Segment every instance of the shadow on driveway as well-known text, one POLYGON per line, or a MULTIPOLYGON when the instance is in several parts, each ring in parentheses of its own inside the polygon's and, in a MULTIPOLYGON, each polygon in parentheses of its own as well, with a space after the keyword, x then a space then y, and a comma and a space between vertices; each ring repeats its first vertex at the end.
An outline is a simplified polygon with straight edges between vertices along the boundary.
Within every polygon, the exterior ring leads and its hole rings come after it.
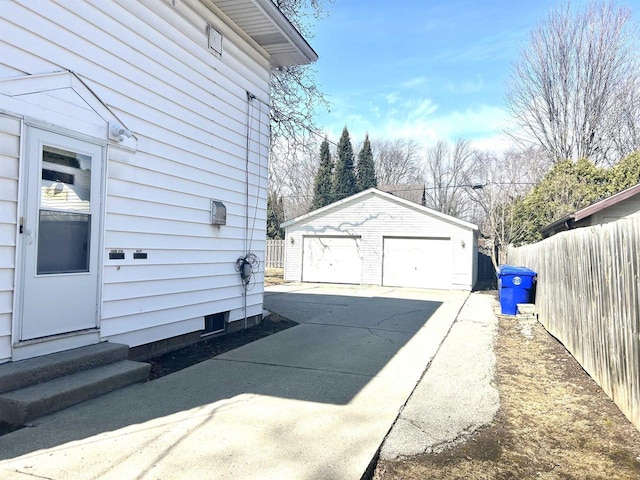
POLYGON ((212 429, 221 414, 231 424, 236 415, 240 423, 255 416, 256 411, 247 415, 247 409, 264 408, 264 404, 276 405, 275 411, 264 413, 265 420, 274 421, 282 415, 281 423, 295 425, 295 413, 285 411, 291 408, 288 401, 268 401, 260 396, 338 406, 349 404, 370 381, 385 369, 384 375, 402 376, 406 360, 387 372, 388 363, 432 317, 441 305, 442 301, 399 298, 358 296, 357 290, 345 295, 318 292, 266 293, 265 308, 297 321, 300 325, 259 340, 209 360, 153 381, 120 390, 70 408, 34 423, 34 428, 26 428, 0 437, 0 460, 10 459, 33 452, 96 436, 92 441, 100 442, 100 434, 112 435, 122 428, 132 426, 137 434, 198 417, 212 429))

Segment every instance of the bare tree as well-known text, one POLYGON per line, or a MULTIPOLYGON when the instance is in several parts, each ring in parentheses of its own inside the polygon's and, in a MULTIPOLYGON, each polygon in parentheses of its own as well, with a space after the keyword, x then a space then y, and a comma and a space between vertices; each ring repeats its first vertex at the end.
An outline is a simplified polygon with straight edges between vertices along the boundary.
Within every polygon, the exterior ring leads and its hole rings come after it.
POLYGON ((318 108, 326 108, 328 104, 323 93, 316 87, 315 72, 312 66, 304 65, 305 66, 284 67, 271 76, 271 89, 270 93, 271 101, 270 119, 271 127, 271 144, 277 155, 282 155, 292 151, 308 148, 312 144, 316 142, 318 137, 318 129, 314 119, 318 108))
POLYGON ((523 196, 541 180, 552 164, 539 148, 528 148, 524 150, 510 150, 501 155, 485 152, 475 153, 472 187, 466 191, 479 210, 480 217, 474 220, 480 225, 481 231, 486 240, 486 245, 495 267, 505 261, 505 248, 520 236, 526 227, 516 216, 514 206, 516 199, 523 196))
POLYGON ((421 166, 421 160, 419 156, 420 149, 417 141, 406 139, 397 139, 393 140, 385 139, 371 139, 371 147, 374 159, 376 177, 378 185, 394 185, 423 184, 421 166))
POLYGON ((270 160, 269 171, 269 190, 272 195, 283 198, 284 210, 286 219, 294 218, 309 211, 313 195, 314 179, 316 175, 319 163, 318 151, 319 147, 314 148, 310 144, 308 148, 294 149, 283 155, 276 155, 272 149, 270 160))
MULTIPOLYGON (((317 168, 317 160, 316 155, 321 137, 316 133, 317 129, 314 119, 317 109, 327 108, 328 103, 324 95, 317 86, 316 73, 312 65, 284 67, 273 71, 271 76, 270 107, 271 138, 269 160, 269 192, 275 198, 282 198, 286 218, 291 218, 308 212, 313 190, 313 181, 317 168)), ((334 0, 271 0, 307 40, 313 39, 313 23, 327 15, 325 6, 334 0)))
POLYGON ((466 190, 471 187, 474 170, 474 153, 468 141, 458 139, 451 148, 446 141, 440 141, 435 145, 427 149, 425 172, 426 185, 425 189, 426 197, 426 206, 455 217, 467 219, 471 216, 471 204, 466 190))
POLYGON ((638 76, 628 79, 626 86, 627 92, 621 96, 626 99, 620 106, 621 108, 620 121, 618 125, 614 125, 615 128, 612 137, 615 148, 618 152, 623 152, 627 153, 631 150, 640 151, 640 77, 638 76))
POLYGON ((545 21, 538 24, 531 33, 529 41, 513 71, 507 95, 507 103, 516 126, 510 133, 519 140, 540 145, 553 160, 588 158, 597 163, 612 163, 640 147, 639 138, 640 120, 638 45, 638 27, 632 23, 630 10, 607 3, 590 2, 583 10, 576 11, 569 3, 551 12, 545 21))
MULTIPOLYGON (((322 91, 318 88, 316 80, 316 71, 312 65, 283 67, 273 71, 271 77, 271 127, 272 149, 276 150, 276 155, 282 156, 294 150, 307 147, 310 142, 315 142, 318 129, 314 119, 318 108, 328 109, 328 102, 322 91)), ((271 0, 275 4, 306 39, 313 39, 313 24, 318 20, 327 16, 325 5, 334 0, 271 0)))

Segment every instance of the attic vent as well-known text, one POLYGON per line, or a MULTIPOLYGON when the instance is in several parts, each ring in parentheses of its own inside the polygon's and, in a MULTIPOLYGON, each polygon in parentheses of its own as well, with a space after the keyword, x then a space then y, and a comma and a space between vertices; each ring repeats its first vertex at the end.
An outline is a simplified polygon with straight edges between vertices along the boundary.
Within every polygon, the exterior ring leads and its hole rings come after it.
POLYGON ((228 313, 229 312, 222 312, 220 313, 212 314, 204 316, 204 328, 202 332, 201 336, 204 336, 216 333, 220 333, 225 331, 225 323, 228 313))
POLYGON ((210 25, 208 27, 208 47, 219 55, 222 55, 222 34, 210 25))
POLYGON ((211 225, 226 225, 226 206, 222 202, 211 199, 211 225))

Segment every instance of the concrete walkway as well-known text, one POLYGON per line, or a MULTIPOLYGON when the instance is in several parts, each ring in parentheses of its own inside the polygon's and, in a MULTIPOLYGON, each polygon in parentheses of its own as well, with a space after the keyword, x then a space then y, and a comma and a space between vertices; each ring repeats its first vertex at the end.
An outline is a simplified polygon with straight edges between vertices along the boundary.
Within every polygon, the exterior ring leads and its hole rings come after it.
POLYGON ((493 382, 495 371, 495 356, 493 350, 493 342, 497 329, 498 321, 493 312, 493 297, 486 294, 472 293, 434 359, 411 396, 381 448, 380 459, 389 460, 426 453, 436 453, 448 446, 462 442, 472 433, 491 422, 499 409, 499 393, 493 382))
POLYGON ((360 479, 454 322, 469 293, 366 287, 289 285, 268 288, 265 307, 302 323, 298 326, 265 338, 192 367, 156 380, 115 392, 39 420, 34 425, 0 437, 0 478, 7 479, 168 479, 179 478, 236 479, 360 479))

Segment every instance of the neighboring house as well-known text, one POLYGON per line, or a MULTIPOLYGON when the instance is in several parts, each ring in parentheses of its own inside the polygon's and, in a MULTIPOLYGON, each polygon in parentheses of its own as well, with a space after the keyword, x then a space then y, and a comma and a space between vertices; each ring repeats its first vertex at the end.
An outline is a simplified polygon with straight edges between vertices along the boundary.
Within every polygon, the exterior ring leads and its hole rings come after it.
POLYGON ((551 236, 559 232, 577 228, 604 224, 622 219, 640 215, 640 183, 620 192, 561 218, 542 228, 541 232, 544 238, 551 236))
POLYGON ((477 226, 416 204, 380 190, 372 188, 281 224, 286 229, 285 280, 294 281, 417 287, 422 288, 471 290, 475 283, 477 272, 477 226))
POLYGON ((203 334, 235 329, 254 323, 262 315, 263 273, 256 268, 247 293, 236 262, 253 252, 262 262, 265 248, 270 69, 316 61, 315 52, 270 0, 2 0, 0 24, 0 362, 23 359, 105 341, 118 342, 150 351, 159 346, 168 348, 196 340, 203 334))

